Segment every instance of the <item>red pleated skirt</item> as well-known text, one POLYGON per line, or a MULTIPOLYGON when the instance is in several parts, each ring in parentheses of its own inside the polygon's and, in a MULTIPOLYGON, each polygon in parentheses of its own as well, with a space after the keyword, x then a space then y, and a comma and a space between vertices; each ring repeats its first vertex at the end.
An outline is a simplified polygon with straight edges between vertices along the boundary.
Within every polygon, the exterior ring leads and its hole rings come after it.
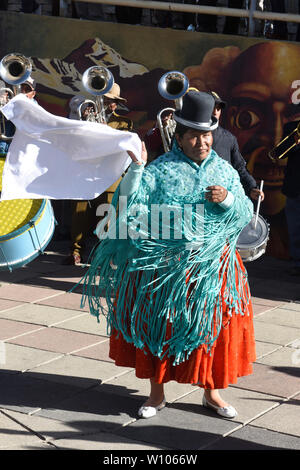
MULTIPOLYGON (((194 350, 186 361, 177 365, 173 365, 174 357, 167 357, 162 360, 152 355, 147 348, 139 349, 125 341, 121 334, 113 333, 110 338, 110 349, 109 356, 114 360, 116 365, 135 368, 137 378, 154 378, 156 383, 165 383, 173 380, 179 383, 186 383, 195 384, 207 389, 219 389, 228 387, 228 385, 237 383, 238 377, 245 376, 252 373, 252 364, 256 359, 252 304, 250 299, 243 315, 232 312, 230 316, 228 307, 223 303, 222 327, 219 335, 208 353, 206 345, 201 346, 194 350)), ((241 258, 237 252, 237 258, 241 268, 245 270, 241 258)), ((247 283, 243 295, 249 294, 249 288, 247 283)), ((223 284, 225 290, 225 277, 223 284)))

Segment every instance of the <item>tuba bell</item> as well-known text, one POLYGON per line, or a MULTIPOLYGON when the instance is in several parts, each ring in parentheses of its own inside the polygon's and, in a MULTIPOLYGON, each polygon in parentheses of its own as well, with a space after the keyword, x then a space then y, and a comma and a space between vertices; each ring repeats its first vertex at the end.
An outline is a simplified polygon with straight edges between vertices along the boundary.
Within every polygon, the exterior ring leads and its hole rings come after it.
POLYGON ((103 102, 103 95, 110 91, 114 83, 114 78, 110 70, 102 66, 92 66, 85 71, 82 77, 82 82, 85 89, 91 94, 95 96, 95 101, 91 100, 86 100, 79 106, 78 111, 79 118, 83 121, 83 113, 82 108, 87 105, 94 109, 89 112, 86 120, 94 122, 102 123, 106 123, 106 119, 105 110, 103 102))
POLYGON ((12 53, 3 57, 0 64, 0 75, 3 81, 9 84, 14 86, 19 85, 24 82, 30 77, 32 70, 32 65, 29 59, 23 55, 19 53, 12 53))
POLYGON ((11 141, 13 137, 5 135, 7 131, 5 123, 5 119, 1 111, 1 107, 3 106, 19 92, 19 85, 24 82, 30 77, 32 70, 32 65, 29 59, 25 56, 19 53, 11 53, 3 57, 0 63, 0 76, 4 82, 13 86, 13 89, 4 87, 0 88, 0 138, 4 141, 11 141))
POLYGON ((295 146, 297 145, 297 141, 300 137, 300 122, 299 122, 295 129, 287 136, 280 141, 271 151, 269 151, 268 155, 273 162, 277 161, 283 158, 283 157, 287 158, 288 157, 287 153, 295 146))
POLYGON ((172 139, 174 135, 176 123, 172 116, 168 120, 167 124, 163 126, 162 115, 166 112, 170 112, 174 113, 176 109, 180 109, 182 105, 182 98, 189 89, 189 81, 185 74, 178 71, 171 71, 164 74, 160 79, 158 83, 158 90, 161 96, 166 99, 175 101, 175 108, 163 108, 157 115, 157 121, 163 143, 164 151, 166 152, 170 151, 172 139))

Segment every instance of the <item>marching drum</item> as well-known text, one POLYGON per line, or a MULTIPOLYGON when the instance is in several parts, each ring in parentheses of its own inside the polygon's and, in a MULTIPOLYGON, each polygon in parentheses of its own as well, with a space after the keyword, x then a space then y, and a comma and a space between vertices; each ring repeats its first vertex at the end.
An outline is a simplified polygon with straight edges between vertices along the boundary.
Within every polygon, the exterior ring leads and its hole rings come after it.
POLYGON ((257 259, 265 253, 267 244, 269 237, 269 225, 260 215, 254 214, 252 219, 239 235, 236 247, 243 261, 244 262, 248 262, 253 261, 257 259), (257 218, 256 228, 255 226, 255 220, 257 218))
POLYGON ((2 175, 5 162, 5 159, 6 157, 2 155, 0 157, 0 193, 2 189, 2 175))
POLYGON ((54 232, 55 222, 53 210, 49 200, 39 200, 22 199, 18 200, 0 201, 0 271, 8 270, 11 271, 28 263, 42 253, 50 241, 54 232))

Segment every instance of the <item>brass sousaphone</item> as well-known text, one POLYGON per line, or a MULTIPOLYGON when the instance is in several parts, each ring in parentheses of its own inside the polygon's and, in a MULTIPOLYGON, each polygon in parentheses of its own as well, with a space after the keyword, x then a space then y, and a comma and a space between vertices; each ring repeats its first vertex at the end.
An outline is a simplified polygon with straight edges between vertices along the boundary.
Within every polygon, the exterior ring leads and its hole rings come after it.
POLYGON ((110 70, 105 67, 101 66, 92 66, 85 71, 82 77, 82 83, 84 87, 90 94, 95 96, 95 101, 91 100, 86 100, 79 106, 78 111, 79 117, 82 121, 83 117, 82 107, 86 105, 92 105, 95 111, 88 114, 87 120, 89 121, 101 123, 106 123, 106 118, 104 105, 103 100, 103 95, 110 91, 114 83, 114 78, 110 70))
POLYGON ((3 57, 0 63, 0 76, 5 83, 12 85, 12 89, 4 87, 0 88, 0 93, 2 97, 0 107, 0 136, 1 140, 6 141, 11 141, 12 137, 6 135, 5 121, 1 112, 1 107, 7 103, 11 99, 20 92, 19 86, 29 78, 31 74, 32 70, 32 65, 29 59, 23 55, 19 53, 10 53, 3 57))
MULTIPOLYGON (((166 99, 175 101, 175 105, 176 109, 180 109, 182 105, 182 98, 189 88, 189 83, 188 79, 184 73, 177 71, 171 71, 164 74, 160 79, 158 85, 158 90, 161 96, 166 99)), ((168 111, 175 112, 174 108, 169 107, 161 110, 157 115, 157 119, 158 125, 162 139, 164 150, 167 153, 170 149, 173 135, 175 130, 176 124, 175 120, 172 118, 170 118, 167 125, 163 126, 161 117, 164 112, 168 111)))

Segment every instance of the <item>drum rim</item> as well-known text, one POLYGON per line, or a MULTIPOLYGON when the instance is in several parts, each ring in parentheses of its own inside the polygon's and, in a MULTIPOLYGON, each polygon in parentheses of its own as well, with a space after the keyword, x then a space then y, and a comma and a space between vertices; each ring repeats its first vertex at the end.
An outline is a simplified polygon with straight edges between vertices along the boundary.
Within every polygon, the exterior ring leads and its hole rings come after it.
MULTIPOLYGON (((270 230, 268 222, 259 214, 258 217, 258 222, 262 228, 265 228, 266 230, 265 234, 262 234, 259 238, 252 242, 251 243, 247 242, 239 242, 239 236, 236 243, 236 248, 239 249, 255 249, 260 247, 264 245, 268 241, 269 237, 270 230)), ((243 230, 248 226, 251 221, 243 228, 239 235, 240 236, 243 230)), ((253 220, 253 217, 257 214, 253 213, 253 216, 251 220, 253 220)))
MULTIPOLYGON (((42 253, 43 252, 50 242, 52 238, 55 228, 55 224, 56 224, 54 216, 52 212, 51 223, 50 227, 49 229, 43 242, 42 241, 41 249, 37 249, 24 258, 19 258, 14 261, 15 262, 10 262, 9 267, 8 269, 11 271, 15 270, 25 265, 26 265, 38 257, 41 252, 42 249, 42 253)), ((7 271, 2 269, 5 265, 6 268, 9 265, 6 263, 0 263, 0 272, 7 271)))
POLYGON ((43 213, 46 208, 48 201, 47 199, 41 199, 41 204, 38 211, 37 212, 28 222, 21 227, 7 234, 0 236, 0 243, 10 240, 17 237, 31 228, 31 224, 35 222, 40 219, 43 213))

